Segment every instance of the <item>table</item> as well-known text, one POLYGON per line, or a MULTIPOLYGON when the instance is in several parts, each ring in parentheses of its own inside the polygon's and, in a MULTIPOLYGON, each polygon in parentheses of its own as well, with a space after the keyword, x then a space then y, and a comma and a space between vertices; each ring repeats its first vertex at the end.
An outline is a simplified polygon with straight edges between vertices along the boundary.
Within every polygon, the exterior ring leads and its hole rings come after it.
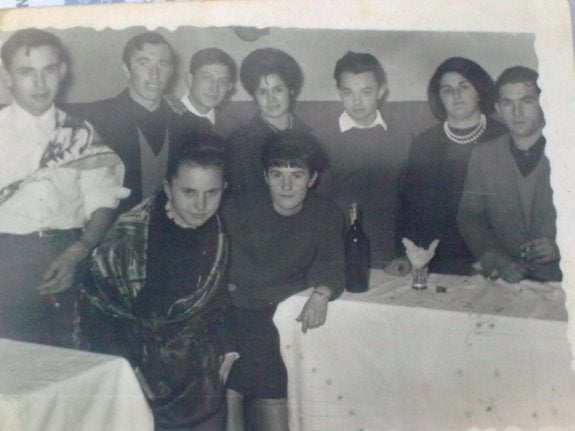
POLYGON ((360 294, 345 293, 329 305, 327 324, 304 335, 295 319, 309 295, 309 290, 293 296, 279 305, 274 321, 280 333, 282 355, 288 369, 288 398, 291 431, 462 430, 474 427, 503 429, 509 426, 517 426, 523 429, 572 429, 575 424, 575 376, 570 366, 571 352, 566 336, 567 328, 564 294, 559 284, 542 284, 526 281, 516 285, 485 280, 482 276, 465 277, 431 274, 428 291, 416 291, 410 288, 411 277, 398 278, 376 270, 371 272, 370 291, 360 294), (446 287, 446 293, 436 293, 436 285, 446 287))
POLYGON ((117 357, 73 350, 0 339, 0 431, 153 431, 153 417, 131 367, 125 359, 117 357))

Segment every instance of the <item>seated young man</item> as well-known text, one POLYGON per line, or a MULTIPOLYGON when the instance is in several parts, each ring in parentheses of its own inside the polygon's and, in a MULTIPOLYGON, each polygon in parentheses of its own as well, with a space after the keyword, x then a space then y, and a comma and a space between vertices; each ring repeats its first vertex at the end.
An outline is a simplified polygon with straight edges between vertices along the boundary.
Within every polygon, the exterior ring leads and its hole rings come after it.
POLYGON ((115 208, 130 192, 123 188, 124 166, 118 156, 103 143, 91 124, 58 108, 54 103, 68 70, 66 50, 59 38, 45 31, 30 28, 18 31, 5 41, 0 52, 4 82, 13 97, 12 104, 0 110, 0 150, 3 158, 0 173, 0 337, 70 347, 73 343, 72 331, 76 293, 76 278, 81 274, 84 260, 98 243, 112 222, 115 208))
POLYGON ((338 118, 334 118, 324 130, 317 129, 317 135, 325 146, 330 162, 330 176, 319 186, 335 201, 342 211, 347 212, 352 202, 356 202, 362 213, 364 230, 370 240, 372 267, 386 268, 395 255, 395 242, 396 220, 398 211, 400 179, 406 163, 411 137, 394 119, 393 112, 386 112, 384 118, 379 108, 387 91, 387 79, 385 71, 376 57, 368 53, 347 52, 336 64, 334 74, 337 88, 344 110, 338 118))
POLYGON ((469 248, 481 264, 484 274, 493 278, 499 277, 512 284, 526 278, 546 281, 560 280, 562 276, 559 266, 560 255, 556 242, 556 213, 550 181, 550 163, 545 154, 546 140, 542 133, 545 122, 543 112, 539 103, 540 89, 537 83, 538 73, 521 65, 504 70, 497 81, 498 99, 495 107, 510 132, 475 149, 471 156, 466 180, 457 218, 460 231, 469 248))
POLYGON ((336 205, 310 190, 326 163, 326 157, 319 143, 309 134, 288 130, 273 134, 263 147, 264 177, 269 189, 269 194, 255 193, 237 196, 225 202, 223 213, 231 244, 229 275, 229 287, 235 326, 239 358, 233 365, 228 382, 228 431, 244 430, 243 415, 243 397, 256 398, 257 430, 287 431, 287 371, 280 355, 279 336, 272 320, 277 304, 297 292, 310 287, 314 288, 299 317, 303 332, 323 325, 327 316, 328 301, 340 295, 344 285, 343 238, 343 218, 336 205))
POLYGON ((214 431, 222 430, 224 391, 222 383, 233 360, 230 339, 222 329, 228 303, 222 277, 227 263, 228 246, 222 223, 217 213, 225 187, 226 152, 223 140, 215 136, 198 135, 191 141, 187 141, 169 165, 163 190, 121 216, 92 256, 91 275, 86 281, 86 296, 89 301, 81 303, 78 333, 82 348, 127 357, 137 371, 153 411, 157 430, 214 431))

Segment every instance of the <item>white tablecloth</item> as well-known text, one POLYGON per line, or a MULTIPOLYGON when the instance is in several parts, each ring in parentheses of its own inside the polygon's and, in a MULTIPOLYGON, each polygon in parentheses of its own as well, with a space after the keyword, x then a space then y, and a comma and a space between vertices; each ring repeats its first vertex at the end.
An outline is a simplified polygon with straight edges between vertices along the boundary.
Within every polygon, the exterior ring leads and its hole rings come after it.
POLYGON ((409 277, 399 278, 386 275, 381 271, 373 271, 370 291, 363 294, 346 294, 330 304, 326 325, 302 335, 300 324, 295 321, 310 292, 304 292, 288 299, 278 307, 274 320, 280 332, 282 354, 288 368, 290 423, 292 431, 453 430, 494 427, 500 429, 513 425, 526 429, 539 429, 551 426, 570 430, 575 424, 575 376, 570 367, 571 355, 566 336, 567 327, 563 293, 558 284, 541 284, 526 282, 516 285, 488 282, 481 277, 463 277, 431 275, 429 289, 424 291, 411 290, 409 277), (446 293, 436 293, 436 285, 447 287, 446 293))
POLYGON ((153 431, 153 417, 133 371, 125 359, 111 356, 0 339, 0 431, 153 431))

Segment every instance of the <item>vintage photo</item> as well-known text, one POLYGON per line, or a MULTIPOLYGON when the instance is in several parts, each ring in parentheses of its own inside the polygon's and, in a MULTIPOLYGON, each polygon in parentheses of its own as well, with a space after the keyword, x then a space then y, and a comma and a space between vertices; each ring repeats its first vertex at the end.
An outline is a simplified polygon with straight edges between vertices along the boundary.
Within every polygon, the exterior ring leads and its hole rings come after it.
POLYGON ((52 429, 107 430, 346 431, 467 429, 474 428, 567 429, 575 422, 570 309, 573 274, 572 180, 570 170, 575 151, 570 145, 575 88, 568 5, 549 7, 533 2, 435 2, 426 3, 240 2, 96 6, 0 12, 1 80, 0 84, 0 364, 15 370, 0 386, 7 396, 22 391, 21 404, 0 405, 0 429, 52 429), (22 414, 46 375, 58 376, 44 400, 40 416, 22 414), (81 394, 65 405, 54 401, 68 388, 81 394))

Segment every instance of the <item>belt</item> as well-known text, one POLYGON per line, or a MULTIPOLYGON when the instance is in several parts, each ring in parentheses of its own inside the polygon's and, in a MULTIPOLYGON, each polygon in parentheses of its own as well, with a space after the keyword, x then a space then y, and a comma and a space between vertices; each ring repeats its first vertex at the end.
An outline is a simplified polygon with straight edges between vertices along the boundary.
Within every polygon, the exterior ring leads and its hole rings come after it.
POLYGON ((80 234, 83 229, 77 228, 71 229, 43 229, 29 233, 25 234, 0 233, 0 238, 31 238, 29 239, 38 238, 51 238, 59 236, 65 236, 75 234, 80 234))

